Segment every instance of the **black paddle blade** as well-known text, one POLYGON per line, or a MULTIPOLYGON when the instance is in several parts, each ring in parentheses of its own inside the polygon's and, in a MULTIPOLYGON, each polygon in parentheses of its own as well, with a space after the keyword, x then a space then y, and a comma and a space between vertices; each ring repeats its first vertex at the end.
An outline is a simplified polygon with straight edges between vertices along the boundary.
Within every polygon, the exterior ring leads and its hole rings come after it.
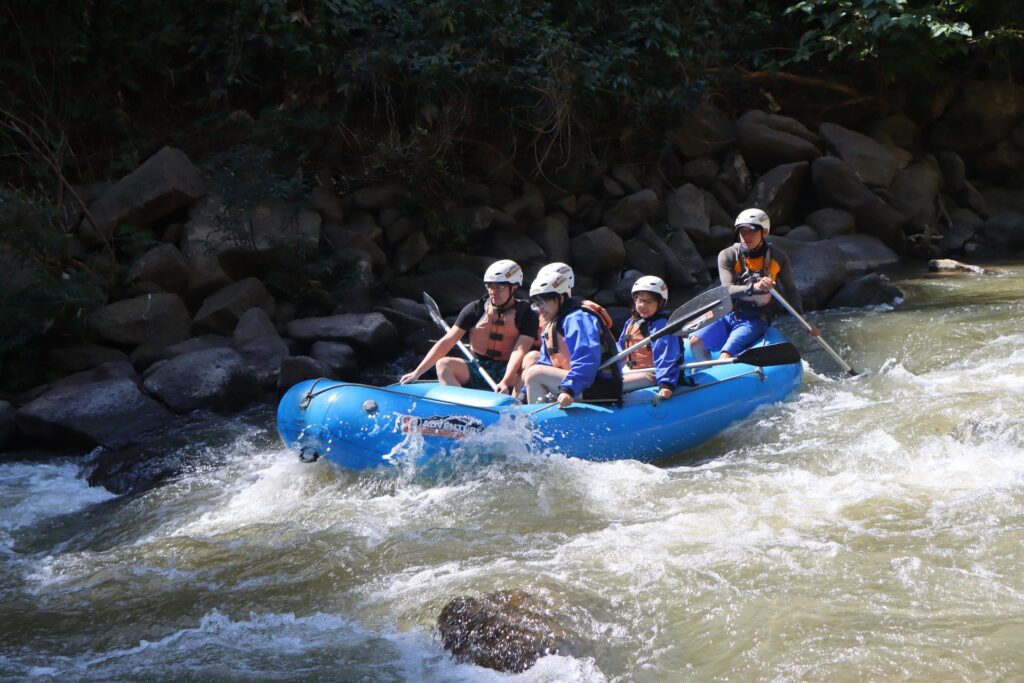
POLYGON ((447 331, 448 327, 443 318, 436 302, 427 292, 423 292, 423 301, 431 318, 438 326, 447 331))
POLYGON ((735 362, 761 367, 793 364, 800 362, 801 358, 799 351, 792 343, 785 342, 766 346, 753 347, 735 357, 735 362))
POLYGON ((722 285, 702 293, 682 306, 676 309, 670 317, 666 327, 673 329, 672 335, 680 336, 687 336, 710 324, 732 311, 732 300, 727 288, 722 285))

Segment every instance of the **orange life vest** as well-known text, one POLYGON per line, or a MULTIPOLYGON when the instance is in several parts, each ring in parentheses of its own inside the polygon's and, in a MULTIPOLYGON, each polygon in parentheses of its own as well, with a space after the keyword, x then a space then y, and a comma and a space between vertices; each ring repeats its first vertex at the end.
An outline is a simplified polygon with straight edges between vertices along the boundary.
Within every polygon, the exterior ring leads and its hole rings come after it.
MULTIPOLYGON (((777 261, 771 258, 770 248, 766 248, 764 256, 756 258, 749 258, 740 253, 733 269, 737 277, 736 280, 737 284, 747 284, 764 276, 770 277, 773 282, 777 282, 780 267, 777 261)), ((736 300, 747 304, 746 308, 763 307, 770 303, 772 299, 771 292, 746 295, 736 298, 736 300)))
POLYGON ((473 328, 469 330, 470 348, 478 355, 485 358, 501 362, 508 362, 519 335, 515 322, 516 311, 515 298, 508 306, 500 310, 496 308, 488 301, 484 301, 484 313, 473 328))
MULTIPOLYGON (((563 315, 543 327, 542 339, 553 367, 568 371, 570 367, 570 355, 561 328, 563 315)), ((602 341, 602 358, 604 358, 606 351, 605 337, 609 337, 613 322, 611 316, 601 305, 589 300, 582 300, 578 307, 599 318, 604 328, 601 335, 602 341)))
MULTIPOLYGON (((636 344, 650 336, 650 323, 660 318, 669 318, 663 313, 659 312, 649 319, 645 319, 638 316, 631 319, 627 325, 624 340, 624 349, 636 344)), ((649 344, 626 357, 626 366, 632 369, 645 369, 654 367, 653 354, 653 346, 649 344)))

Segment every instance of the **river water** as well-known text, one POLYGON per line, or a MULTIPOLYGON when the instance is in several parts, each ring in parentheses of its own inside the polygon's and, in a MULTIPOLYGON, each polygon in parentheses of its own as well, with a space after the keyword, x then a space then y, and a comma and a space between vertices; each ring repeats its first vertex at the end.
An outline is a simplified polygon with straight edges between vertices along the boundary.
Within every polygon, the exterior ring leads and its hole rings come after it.
POLYGON ((250 679, 622 681, 709 680, 1020 680, 1024 675, 1024 305, 1024 264, 1011 264, 997 276, 909 276, 895 279, 907 298, 896 307, 811 314, 834 347, 864 376, 847 380, 797 327, 784 326, 812 367, 799 394, 740 423, 705 446, 656 467, 633 462, 593 463, 528 452, 514 433, 493 435, 504 456, 431 477, 395 470, 355 476, 324 462, 304 464, 281 448, 271 425, 242 428, 230 447, 210 454, 209 464, 142 495, 118 498, 83 483, 76 461, 0 464, 0 678, 81 680, 250 679), (572 634, 572 654, 545 657, 524 674, 508 675, 453 661, 440 647, 432 626, 447 600, 499 589, 525 589, 550 605, 572 634))

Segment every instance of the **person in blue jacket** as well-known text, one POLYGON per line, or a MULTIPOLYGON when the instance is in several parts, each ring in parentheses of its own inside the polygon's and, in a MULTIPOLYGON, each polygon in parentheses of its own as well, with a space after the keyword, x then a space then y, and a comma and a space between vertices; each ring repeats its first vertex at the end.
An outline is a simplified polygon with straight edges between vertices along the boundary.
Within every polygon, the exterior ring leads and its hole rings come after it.
MULTIPOLYGON (((671 398, 679 378, 680 347, 678 337, 668 334, 627 356, 623 376, 624 392, 655 385, 659 386, 658 395, 662 400, 671 398)), ((667 284, 657 276, 644 276, 637 279, 631 290, 634 302, 634 313, 624 326, 618 342, 621 351, 629 348, 664 327, 670 317, 664 309, 668 296, 667 284)))
POLYGON ((539 361, 524 373, 528 403, 540 402, 547 394, 557 395, 556 402, 560 408, 566 408, 576 400, 621 400, 622 388, 622 374, 620 366, 616 363, 603 370, 599 370, 600 365, 618 352, 610 331, 611 319, 604 309, 590 301, 583 301, 569 296, 569 280, 563 273, 552 272, 539 275, 530 287, 530 301, 540 318, 543 331, 539 361))

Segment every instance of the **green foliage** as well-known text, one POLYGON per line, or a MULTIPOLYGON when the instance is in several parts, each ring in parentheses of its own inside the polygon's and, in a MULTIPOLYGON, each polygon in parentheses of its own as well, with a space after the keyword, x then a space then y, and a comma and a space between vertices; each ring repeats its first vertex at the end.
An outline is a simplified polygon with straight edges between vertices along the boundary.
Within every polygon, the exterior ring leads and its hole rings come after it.
POLYGON ((908 0, 804 0, 786 8, 786 14, 799 17, 807 28, 800 39, 793 56, 779 62, 781 67, 822 57, 831 62, 873 67, 885 82, 921 80, 936 81, 949 76, 947 68, 954 61, 972 55, 983 56, 1017 42, 1018 51, 1021 31, 1010 22, 1021 22, 1019 14, 1006 14, 991 0, 939 0, 931 2, 912 2, 908 0))
POLYGON ((63 237, 55 226, 49 211, 40 202, 25 194, 5 188, 0 190, 0 264, 4 274, 4 282, 0 290, 0 357, 46 334, 78 334, 84 330, 87 312, 104 301, 104 283, 88 271, 65 269, 62 264, 63 237))

